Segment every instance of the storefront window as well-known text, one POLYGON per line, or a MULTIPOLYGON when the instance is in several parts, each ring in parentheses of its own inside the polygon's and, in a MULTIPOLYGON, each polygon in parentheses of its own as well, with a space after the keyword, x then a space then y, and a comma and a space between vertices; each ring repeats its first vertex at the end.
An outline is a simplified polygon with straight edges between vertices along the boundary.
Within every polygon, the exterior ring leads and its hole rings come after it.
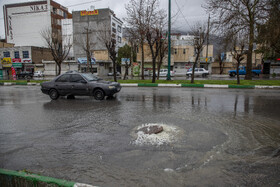
POLYGON ((19 51, 15 51, 14 54, 15 59, 16 58, 20 58, 19 53, 19 51))
POLYGON ((22 51, 23 54, 23 58, 29 58, 29 51, 22 51))

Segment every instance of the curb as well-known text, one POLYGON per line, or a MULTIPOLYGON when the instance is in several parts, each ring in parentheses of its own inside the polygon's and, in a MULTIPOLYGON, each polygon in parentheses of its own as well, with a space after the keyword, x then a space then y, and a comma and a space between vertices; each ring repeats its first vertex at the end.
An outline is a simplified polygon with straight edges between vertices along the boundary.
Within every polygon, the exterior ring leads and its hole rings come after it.
MULTIPOLYGON (((205 84, 166 84, 148 83, 124 83, 120 85, 123 87, 164 87, 177 88, 181 87, 198 88, 225 88, 244 89, 280 89, 280 86, 276 86, 260 85, 225 85, 205 84)), ((0 85, 6 86, 19 85, 38 86, 42 85, 40 84, 42 83, 30 82, 1 82, 0 85)))
POLYGON ((78 183, 70 181, 48 177, 38 175, 22 171, 15 171, 3 169, 0 169, 0 186, 12 186, 15 184, 19 184, 21 187, 21 183, 24 186, 28 186, 28 184, 32 184, 32 186, 39 186, 37 187, 44 186, 49 186, 70 187, 94 187, 94 186, 86 184, 78 183))

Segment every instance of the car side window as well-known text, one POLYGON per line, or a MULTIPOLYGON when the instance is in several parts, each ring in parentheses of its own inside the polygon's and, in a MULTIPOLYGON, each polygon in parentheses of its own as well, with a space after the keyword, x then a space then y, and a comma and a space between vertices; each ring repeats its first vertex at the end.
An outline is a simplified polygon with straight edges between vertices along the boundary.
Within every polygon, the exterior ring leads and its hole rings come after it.
POLYGON ((71 76, 66 74, 64 75, 63 75, 56 80, 56 82, 68 82, 70 77, 71 76))
POLYGON ((81 83, 79 82, 85 81, 83 77, 81 75, 75 74, 73 75, 71 75, 70 82, 76 82, 81 83))
POLYGON ((201 69, 200 67, 199 71, 203 71, 202 67, 201 69))
POLYGON ((197 70, 199 69, 195 69, 195 72, 199 71, 197 70))

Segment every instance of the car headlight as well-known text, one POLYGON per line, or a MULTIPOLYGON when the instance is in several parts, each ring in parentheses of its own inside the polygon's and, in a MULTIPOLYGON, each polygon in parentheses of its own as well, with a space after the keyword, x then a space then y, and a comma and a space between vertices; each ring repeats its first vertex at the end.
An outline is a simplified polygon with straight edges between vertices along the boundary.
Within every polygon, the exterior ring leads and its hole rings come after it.
POLYGON ((109 86, 109 89, 115 89, 117 87, 113 86, 109 86))

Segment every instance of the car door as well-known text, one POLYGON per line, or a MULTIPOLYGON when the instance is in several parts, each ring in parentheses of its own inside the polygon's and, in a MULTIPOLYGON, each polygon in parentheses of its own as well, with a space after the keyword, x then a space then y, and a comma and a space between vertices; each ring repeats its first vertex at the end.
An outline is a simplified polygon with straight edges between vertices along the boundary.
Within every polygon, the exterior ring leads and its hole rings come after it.
POLYGON ((71 94, 71 85, 69 81, 70 79, 70 74, 65 74, 61 76, 55 81, 55 88, 59 93, 61 95, 66 95, 71 94))
POLYGON ((87 95, 89 94, 89 90, 88 87, 87 82, 81 75, 77 74, 72 74, 70 78, 70 81, 73 95, 87 95))

